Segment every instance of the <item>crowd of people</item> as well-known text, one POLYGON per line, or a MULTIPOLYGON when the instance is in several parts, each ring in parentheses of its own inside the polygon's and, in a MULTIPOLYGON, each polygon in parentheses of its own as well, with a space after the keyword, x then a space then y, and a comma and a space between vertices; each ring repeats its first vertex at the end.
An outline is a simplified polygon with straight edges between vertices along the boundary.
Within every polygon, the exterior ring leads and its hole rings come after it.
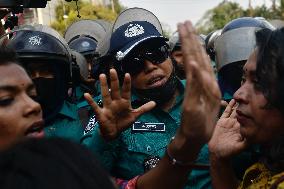
POLYGON ((177 24, 177 30, 169 39, 164 36, 161 24, 152 12, 139 8, 131 8, 123 11, 113 23, 103 20, 80 20, 70 25, 63 36, 49 26, 39 25, 25 25, 9 32, 0 29, 0 136, 0 188, 54 188, 151 189, 207 188, 224 189, 232 188, 245 189, 263 188, 268 189, 284 189, 284 28, 274 28, 267 20, 260 18, 243 17, 231 21, 222 28, 207 35, 198 34, 190 21, 177 24))

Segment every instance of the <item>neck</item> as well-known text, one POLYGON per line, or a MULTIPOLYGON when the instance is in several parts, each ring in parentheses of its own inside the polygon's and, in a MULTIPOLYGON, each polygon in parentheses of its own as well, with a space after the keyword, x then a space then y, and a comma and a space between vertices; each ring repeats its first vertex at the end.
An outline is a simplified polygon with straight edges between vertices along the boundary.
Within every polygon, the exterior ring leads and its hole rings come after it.
POLYGON ((175 104, 176 99, 179 94, 179 90, 177 88, 174 94, 170 100, 159 107, 163 110, 163 111, 168 112, 175 104))

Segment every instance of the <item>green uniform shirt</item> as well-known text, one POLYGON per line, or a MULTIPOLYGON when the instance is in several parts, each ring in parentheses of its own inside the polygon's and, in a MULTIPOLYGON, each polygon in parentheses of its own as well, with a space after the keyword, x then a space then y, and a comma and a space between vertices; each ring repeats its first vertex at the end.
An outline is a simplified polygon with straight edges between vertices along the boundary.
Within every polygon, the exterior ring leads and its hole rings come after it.
MULTIPOLYGON (((180 84, 180 94, 177 98, 174 107, 169 112, 165 112, 158 108, 156 108, 149 112, 142 115, 134 124, 134 126, 137 122, 146 123, 152 123, 154 124, 161 123, 165 124, 165 132, 141 131, 134 131, 132 127, 126 130, 127 131, 122 132, 118 139, 106 143, 99 133, 99 126, 95 119, 96 118, 91 119, 87 128, 91 123, 95 125, 94 130, 89 130, 82 139, 82 143, 89 147, 98 157, 102 162, 105 167, 115 177, 125 179, 130 179, 136 176, 144 173, 144 168, 143 164, 144 160, 150 156, 156 156, 163 157, 165 154, 165 150, 172 137, 175 135, 177 129, 180 125, 181 107, 183 98, 184 86, 180 84)), ((193 170, 190 176, 187 184, 187 188, 210 188, 210 177, 209 170, 193 170)), ((206 144, 200 152, 197 163, 209 164, 208 155, 208 149, 206 144)), ((138 99, 133 94, 132 99, 132 105, 138 99)))
POLYGON ((44 129, 46 138, 47 137, 60 137, 70 139, 75 142, 80 142, 80 140, 83 134, 83 126, 82 128, 81 123, 77 110, 78 110, 77 106, 66 101, 65 101, 60 111, 56 117, 55 116, 55 121, 53 122, 44 129))
MULTIPOLYGON (((80 106, 82 106, 78 104, 82 104, 86 106, 87 104, 84 97, 84 93, 86 92, 90 92, 88 88, 87 90, 87 86, 81 85, 76 87, 75 88, 75 92, 76 104, 80 106)), ((100 84, 98 80, 93 87, 94 87, 94 91, 92 91, 91 95, 96 97, 97 96, 100 94, 100 84)))

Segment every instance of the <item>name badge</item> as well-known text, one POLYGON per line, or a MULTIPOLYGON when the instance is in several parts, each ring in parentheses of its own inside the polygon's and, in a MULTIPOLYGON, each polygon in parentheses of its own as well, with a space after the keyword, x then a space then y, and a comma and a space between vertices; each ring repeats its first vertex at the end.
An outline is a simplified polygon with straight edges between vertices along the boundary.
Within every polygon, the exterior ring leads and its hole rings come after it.
POLYGON ((153 123, 139 122, 135 122, 132 126, 132 131, 136 131, 151 132, 165 132, 165 124, 163 123, 153 123))

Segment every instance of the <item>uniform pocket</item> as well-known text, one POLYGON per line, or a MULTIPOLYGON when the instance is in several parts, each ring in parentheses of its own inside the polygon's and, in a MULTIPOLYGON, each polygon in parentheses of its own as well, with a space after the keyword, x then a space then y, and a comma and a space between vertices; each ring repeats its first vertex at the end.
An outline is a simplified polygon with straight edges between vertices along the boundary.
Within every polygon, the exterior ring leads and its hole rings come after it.
POLYGON ((142 132, 136 133, 130 133, 127 137, 123 137, 123 141, 124 141, 128 151, 133 152, 144 154, 150 156, 152 155, 157 156, 163 156, 166 147, 170 140, 170 137, 166 136, 168 135, 164 133, 152 132, 142 132))

